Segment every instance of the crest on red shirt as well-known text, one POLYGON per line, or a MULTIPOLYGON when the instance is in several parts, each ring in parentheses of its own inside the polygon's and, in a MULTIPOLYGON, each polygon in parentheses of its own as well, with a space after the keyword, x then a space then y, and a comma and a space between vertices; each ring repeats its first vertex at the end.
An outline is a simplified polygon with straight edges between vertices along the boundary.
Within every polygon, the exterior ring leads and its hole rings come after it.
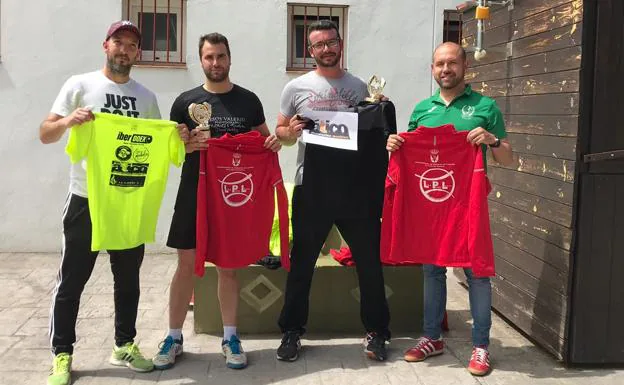
POLYGON ((235 153, 237 152, 233 153, 232 162, 232 166, 234 167, 238 167, 240 164, 242 156, 240 153, 235 153))
POLYGON ((430 159, 432 163, 437 163, 439 160, 439 150, 435 148, 433 148, 430 152, 430 159))

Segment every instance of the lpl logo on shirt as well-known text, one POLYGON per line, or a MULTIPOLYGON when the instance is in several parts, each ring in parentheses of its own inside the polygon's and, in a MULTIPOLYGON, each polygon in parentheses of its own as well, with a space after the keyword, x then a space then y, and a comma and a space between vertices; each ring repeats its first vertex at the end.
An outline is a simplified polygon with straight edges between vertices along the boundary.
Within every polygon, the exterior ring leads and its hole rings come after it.
POLYGON ((440 203, 449 199, 452 195, 455 189, 455 181, 453 175, 453 171, 440 168, 430 168, 420 175, 416 174, 414 175, 420 179, 420 190, 424 197, 430 201, 436 203, 440 203))
POLYGON ((252 173, 247 173, 239 171, 232 171, 220 180, 222 196, 226 204, 231 207, 239 207, 245 205, 252 197, 254 189, 254 186, 252 178, 252 173))

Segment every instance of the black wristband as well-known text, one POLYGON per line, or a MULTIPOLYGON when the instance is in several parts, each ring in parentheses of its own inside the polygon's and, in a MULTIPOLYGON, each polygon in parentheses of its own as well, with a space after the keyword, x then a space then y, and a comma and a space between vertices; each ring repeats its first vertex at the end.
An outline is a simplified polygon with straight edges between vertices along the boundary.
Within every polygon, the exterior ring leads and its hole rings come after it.
POLYGON ((488 145, 492 148, 496 148, 500 147, 501 143, 501 140, 498 138, 497 137, 495 143, 488 145))

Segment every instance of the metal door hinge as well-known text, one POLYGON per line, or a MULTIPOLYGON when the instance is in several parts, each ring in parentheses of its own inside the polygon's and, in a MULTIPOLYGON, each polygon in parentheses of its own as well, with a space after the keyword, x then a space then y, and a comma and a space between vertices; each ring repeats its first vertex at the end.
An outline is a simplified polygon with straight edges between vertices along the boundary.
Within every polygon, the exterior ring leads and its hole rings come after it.
POLYGON ((612 151, 603 152, 597 153, 592 153, 584 155, 583 160, 586 163, 609 160, 620 159, 624 159, 624 150, 614 150, 612 151))

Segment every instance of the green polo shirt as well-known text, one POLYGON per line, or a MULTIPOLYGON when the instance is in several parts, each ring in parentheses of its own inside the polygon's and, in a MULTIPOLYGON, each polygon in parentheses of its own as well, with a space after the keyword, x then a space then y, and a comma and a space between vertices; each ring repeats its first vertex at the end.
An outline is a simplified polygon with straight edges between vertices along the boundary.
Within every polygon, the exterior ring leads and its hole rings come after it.
MULTIPOLYGON (((501 140, 507 136, 504 125, 503 115, 494 100, 477 92, 472 90, 471 86, 467 85, 463 93, 457 97, 447 106, 440 96, 439 88, 434 95, 418 103, 414 109, 410 118, 408 131, 412 131, 420 126, 431 127, 436 127, 448 124, 453 124, 458 131, 468 131, 481 126, 501 140)), ((483 150, 484 160, 486 155, 487 146, 483 145, 483 150)))

